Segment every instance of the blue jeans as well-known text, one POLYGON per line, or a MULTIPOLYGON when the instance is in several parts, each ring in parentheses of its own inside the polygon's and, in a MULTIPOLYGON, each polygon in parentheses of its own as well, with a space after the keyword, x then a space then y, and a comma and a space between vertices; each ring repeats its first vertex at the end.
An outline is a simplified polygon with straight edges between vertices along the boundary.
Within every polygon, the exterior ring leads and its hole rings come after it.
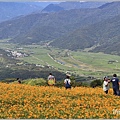
POLYGON ((113 94, 116 95, 120 96, 120 92, 119 89, 113 88, 113 94))

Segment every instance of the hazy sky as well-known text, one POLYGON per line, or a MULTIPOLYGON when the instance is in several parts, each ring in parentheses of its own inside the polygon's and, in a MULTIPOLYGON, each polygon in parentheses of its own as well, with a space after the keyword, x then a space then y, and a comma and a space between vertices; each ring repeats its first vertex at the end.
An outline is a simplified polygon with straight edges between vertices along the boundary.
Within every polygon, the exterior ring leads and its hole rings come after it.
POLYGON ((67 1, 102 1, 100 2, 104 1, 107 2, 105 1, 109 2, 116 1, 120 1, 120 0, 0 0, 0 2, 27 2, 28 1, 29 2, 40 1, 40 2, 45 1, 49 2, 52 1, 60 1, 58 2, 67 1))

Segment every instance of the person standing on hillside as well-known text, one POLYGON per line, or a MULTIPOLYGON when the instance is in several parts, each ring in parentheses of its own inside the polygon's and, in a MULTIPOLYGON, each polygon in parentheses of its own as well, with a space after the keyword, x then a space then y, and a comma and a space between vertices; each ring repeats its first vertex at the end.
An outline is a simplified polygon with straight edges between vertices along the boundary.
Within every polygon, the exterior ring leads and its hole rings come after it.
POLYGON ((104 77, 103 86, 103 91, 107 94, 108 94, 109 86, 108 77, 106 76, 104 77))
POLYGON ((113 78, 111 79, 113 90, 113 94, 116 95, 120 96, 120 94, 119 87, 120 83, 119 79, 118 79, 116 74, 113 74, 113 78))
POLYGON ((66 76, 66 79, 64 80, 65 88, 67 89, 71 89, 71 81, 69 76, 66 76))
POLYGON ((48 77, 48 85, 51 86, 55 85, 56 81, 55 77, 51 74, 53 73, 50 73, 48 77))

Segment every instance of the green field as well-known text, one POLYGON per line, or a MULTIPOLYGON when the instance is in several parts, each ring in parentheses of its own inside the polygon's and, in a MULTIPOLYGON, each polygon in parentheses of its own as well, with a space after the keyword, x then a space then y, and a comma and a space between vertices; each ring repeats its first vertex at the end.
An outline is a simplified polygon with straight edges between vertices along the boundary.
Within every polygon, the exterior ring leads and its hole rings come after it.
POLYGON ((43 65, 47 65, 52 67, 58 70, 63 72, 67 72, 71 74, 74 74, 82 76, 92 76, 101 78, 106 75, 110 76, 114 73, 120 75, 120 56, 112 55, 101 53, 94 53, 79 51, 62 50, 58 49, 49 47, 37 45, 18 45, 5 43, 1 42, 0 45, 1 48, 4 49, 9 49, 15 51, 23 52, 30 55, 27 57, 16 58, 26 62, 36 64, 43 65), (21 48, 23 49, 18 49, 21 48))

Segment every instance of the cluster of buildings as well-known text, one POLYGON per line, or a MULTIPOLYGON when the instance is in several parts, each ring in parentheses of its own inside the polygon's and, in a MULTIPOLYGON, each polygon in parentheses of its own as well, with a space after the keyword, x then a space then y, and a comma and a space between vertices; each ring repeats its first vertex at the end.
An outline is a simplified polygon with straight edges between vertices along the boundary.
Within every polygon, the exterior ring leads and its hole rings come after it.
POLYGON ((11 55, 16 58, 25 57, 29 56, 25 53, 19 52, 17 51, 7 50, 5 50, 11 54, 7 56, 10 56, 11 55))

